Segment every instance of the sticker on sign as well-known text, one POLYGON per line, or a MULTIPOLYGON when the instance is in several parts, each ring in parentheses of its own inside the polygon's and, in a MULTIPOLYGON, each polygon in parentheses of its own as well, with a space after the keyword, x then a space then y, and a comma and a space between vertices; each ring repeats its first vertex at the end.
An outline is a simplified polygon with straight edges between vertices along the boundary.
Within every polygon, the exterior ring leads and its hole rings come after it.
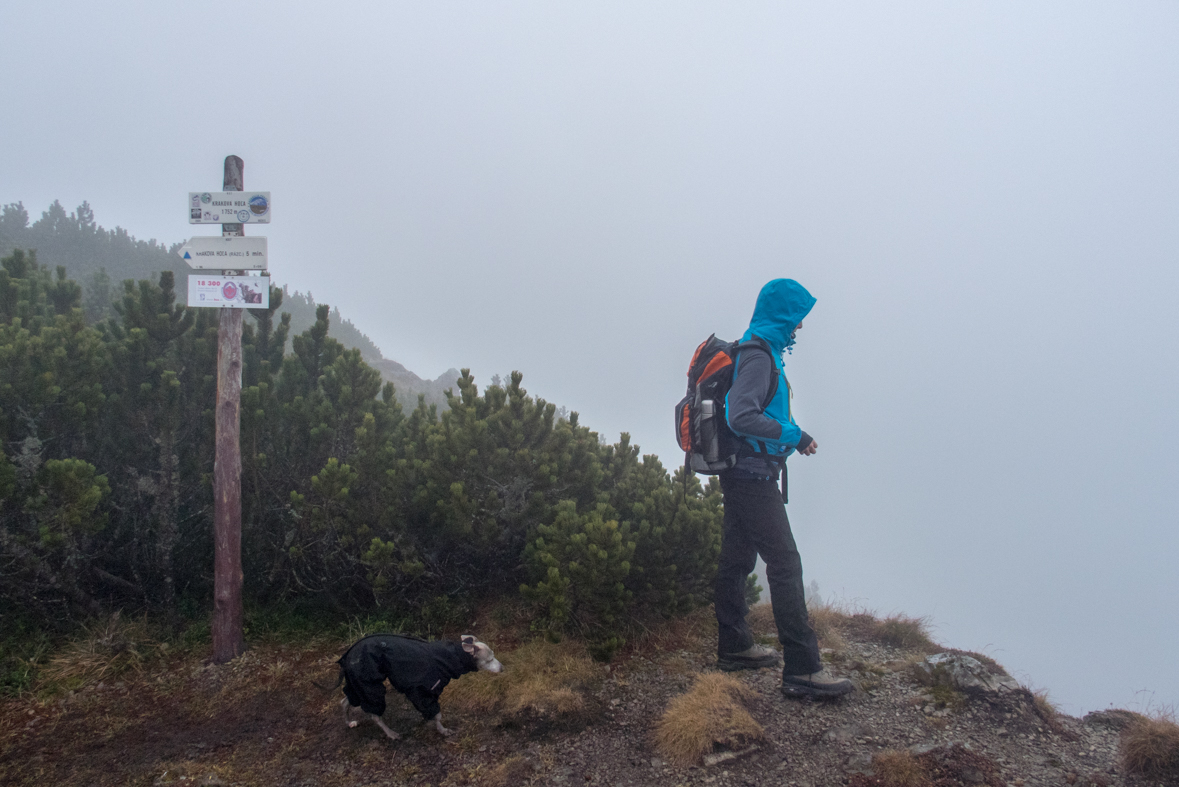
POLYGON ((188 297, 188 307, 239 308, 269 308, 269 276, 219 276, 204 274, 193 274, 189 276, 188 297))
POLYGON ((191 224, 263 223, 270 223, 271 203, 270 192, 241 191, 239 192, 189 192, 189 220, 191 224))
POLYGON ((267 238, 259 236, 196 236, 184 243, 177 251, 178 255, 195 269, 234 270, 268 270, 267 238))

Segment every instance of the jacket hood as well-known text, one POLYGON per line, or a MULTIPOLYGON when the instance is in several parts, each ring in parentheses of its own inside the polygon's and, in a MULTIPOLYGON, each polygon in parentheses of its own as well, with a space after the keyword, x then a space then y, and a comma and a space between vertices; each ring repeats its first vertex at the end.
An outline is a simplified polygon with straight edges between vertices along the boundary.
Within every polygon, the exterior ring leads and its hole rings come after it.
POLYGON ((742 337, 742 341, 748 341, 755 335, 767 341, 778 356, 795 342, 791 335, 796 327, 812 310, 816 300, 801 284, 791 279, 775 279, 766 284, 760 291, 749 328, 742 337))

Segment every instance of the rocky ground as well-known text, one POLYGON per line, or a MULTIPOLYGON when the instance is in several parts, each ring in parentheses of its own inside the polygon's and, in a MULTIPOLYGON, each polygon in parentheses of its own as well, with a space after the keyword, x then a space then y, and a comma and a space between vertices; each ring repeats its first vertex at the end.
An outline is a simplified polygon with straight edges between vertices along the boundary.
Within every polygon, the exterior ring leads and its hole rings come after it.
POLYGON ((1082 719, 1050 714, 1027 691, 1012 687, 934 688, 915 666, 928 653, 847 637, 827 655, 839 672, 854 679, 861 688, 842 700, 819 702, 786 698, 779 692, 779 673, 771 669, 734 674, 755 691, 748 709, 765 730, 764 740, 715 752, 715 764, 673 763, 654 746, 653 730, 671 700, 689 689, 697 675, 713 669, 715 641, 704 635, 657 638, 602 667, 578 713, 556 718, 511 719, 443 703, 445 720, 456 732, 447 739, 424 727, 408 703, 392 694, 386 721, 404 737, 392 743, 371 722, 349 731, 341 721, 336 695, 322 692, 311 681, 329 682, 339 644, 258 646, 230 665, 211 666, 183 656, 132 677, 95 684, 69 695, 9 700, 0 709, 0 783, 15 785, 501 785, 525 784, 634 786, 659 785, 849 785, 906 784, 880 767, 891 752, 910 752, 934 768, 939 784, 1035 785, 1157 785, 1126 773, 1119 759, 1119 735, 1128 715, 1118 711, 1091 714, 1082 719))
POLYGON ((751 713, 765 727, 765 739, 751 753, 710 766, 685 766, 668 763, 650 746, 649 731, 671 697, 688 689, 695 671, 711 669, 711 657, 701 652, 681 652, 662 660, 641 660, 603 689, 610 709, 605 720, 580 734, 549 743, 550 753, 537 745, 527 750, 536 763, 551 761, 546 783, 624 785, 795 785, 802 787, 847 783, 856 774, 873 775, 873 756, 888 750, 952 755, 956 745, 977 756, 967 758, 952 784, 1079 785, 1146 784, 1126 775, 1119 764, 1118 739, 1124 720, 1118 713, 1091 714, 1083 720, 1057 715, 1049 724, 1037 712, 1028 692, 982 693, 963 697, 961 707, 940 707, 912 677, 912 654, 885 645, 849 642, 839 670, 864 688, 838 701, 818 702, 786 698, 779 692, 780 674, 771 668, 739 675, 758 691, 751 713))

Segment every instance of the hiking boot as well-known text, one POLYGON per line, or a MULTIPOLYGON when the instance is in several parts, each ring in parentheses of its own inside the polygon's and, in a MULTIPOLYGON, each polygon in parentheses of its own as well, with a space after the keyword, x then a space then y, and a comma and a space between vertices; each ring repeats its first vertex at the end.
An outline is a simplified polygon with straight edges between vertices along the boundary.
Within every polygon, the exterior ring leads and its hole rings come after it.
POLYGON ((783 676, 781 690, 788 696, 823 698, 837 697, 845 695, 854 690, 854 685, 850 680, 833 677, 825 668, 818 672, 805 675, 783 676))
POLYGON ((768 647, 756 644, 745 650, 737 653, 718 655, 717 667, 723 671, 729 672, 748 669, 757 669, 775 666, 780 662, 779 654, 774 650, 768 647))

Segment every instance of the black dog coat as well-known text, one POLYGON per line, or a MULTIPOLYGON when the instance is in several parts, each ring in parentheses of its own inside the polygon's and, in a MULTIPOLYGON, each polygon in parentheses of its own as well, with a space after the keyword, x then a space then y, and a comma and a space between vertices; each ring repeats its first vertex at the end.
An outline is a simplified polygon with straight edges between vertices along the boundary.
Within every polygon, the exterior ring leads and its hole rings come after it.
POLYGON ((361 707, 364 712, 381 716, 386 708, 384 680, 388 679, 394 688, 406 695, 415 708, 428 720, 440 713, 438 698, 449 681, 479 669, 474 657, 465 651, 460 643, 448 641, 427 642, 410 636, 391 634, 377 634, 365 637, 354 644, 338 662, 342 670, 346 697, 351 705, 361 707))

